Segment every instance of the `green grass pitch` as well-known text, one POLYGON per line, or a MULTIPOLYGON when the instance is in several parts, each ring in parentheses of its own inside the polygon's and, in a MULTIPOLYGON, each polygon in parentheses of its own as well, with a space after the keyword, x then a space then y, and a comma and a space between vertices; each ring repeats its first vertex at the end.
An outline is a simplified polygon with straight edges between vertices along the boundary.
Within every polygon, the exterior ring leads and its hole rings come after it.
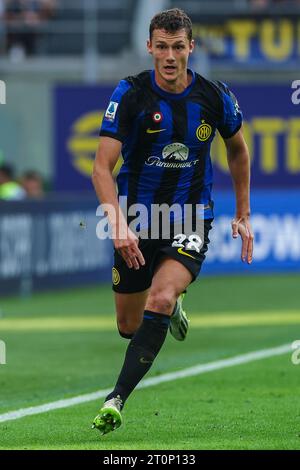
MULTIPOLYGON (((95 449, 100 450, 129 449, 300 449, 300 420, 299 401, 300 367, 292 364, 290 352, 282 355, 214 371, 197 376, 167 382, 135 391, 128 401, 124 410, 124 425, 118 430, 103 437, 96 431, 91 429, 91 423, 102 401, 100 400, 6 422, 0 423, 0 449, 95 449)), ((113 385, 122 364, 127 341, 119 337, 115 325, 113 298, 110 285, 40 294, 27 299, 8 298, 0 300, 0 339, 5 341, 7 349, 7 365, 0 365, 0 416, 4 413, 109 388, 113 385)), ((184 306, 192 322, 187 340, 180 344, 169 336, 148 377, 175 371, 196 365, 293 342, 300 339, 299 275, 245 277, 203 277, 189 288, 184 306)))

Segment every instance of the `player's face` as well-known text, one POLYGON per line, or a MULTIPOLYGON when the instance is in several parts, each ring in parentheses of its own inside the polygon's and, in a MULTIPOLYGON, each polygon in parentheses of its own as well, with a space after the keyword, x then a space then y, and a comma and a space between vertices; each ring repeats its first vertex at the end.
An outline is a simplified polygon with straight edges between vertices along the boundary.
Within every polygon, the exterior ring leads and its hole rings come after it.
POLYGON ((176 84, 176 82, 180 82, 187 77, 187 66, 189 54, 194 50, 194 41, 189 41, 185 28, 174 33, 170 33, 164 30, 155 29, 152 34, 152 39, 147 42, 148 51, 153 57, 156 76, 159 82, 167 84, 176 84))

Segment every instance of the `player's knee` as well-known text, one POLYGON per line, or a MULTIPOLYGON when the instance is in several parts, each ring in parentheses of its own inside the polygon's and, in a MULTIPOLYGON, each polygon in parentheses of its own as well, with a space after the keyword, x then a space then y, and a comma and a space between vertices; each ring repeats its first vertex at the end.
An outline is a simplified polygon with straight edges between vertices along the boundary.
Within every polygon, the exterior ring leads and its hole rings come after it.
POLYGON ((128 339, 132 339, 134 335, 134 333, 126 333, 122 331, 118 328, 119 334, 122 338, 128 339))
POLYGON ((134 324, 126 319, 118 319, 117 322, 118 329, 120 336, 127 339, 131 339, 138 328, 138 325, 134 324))
POLYGON ((147 303, 147 309, 150 310, 160 312, 160 313, 171 314, 174 308, 176 300, 176 295, 175 291, 171 290, 157 290, 159 291, 150 292, 149 297, 147 303))

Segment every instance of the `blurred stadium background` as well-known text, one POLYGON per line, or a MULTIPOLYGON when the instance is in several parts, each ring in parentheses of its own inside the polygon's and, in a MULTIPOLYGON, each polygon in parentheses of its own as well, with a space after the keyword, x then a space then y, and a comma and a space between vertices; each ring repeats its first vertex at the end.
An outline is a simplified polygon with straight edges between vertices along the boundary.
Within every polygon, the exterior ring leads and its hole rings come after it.
MULTIPOLYGON (((240 263, 240 244, 231 238, 230 221, 234 211, 234 202, 224 146, 220 138, 216 139, 212 153, 215 175, 214 194, 216 217, 210 250, 199 283, 194 284, 187 304, 200 315, 202 311, 199 295, 208 293, 210 300, 204 302, 203 312, 233 312, 240 318, 247 313, 276 312, 283 317, 288 310, 292 311, 284 328, 278 320, 265 320, 265 325, 276 323, 273 340, 271 330, 249 330, 259 341, 258 347, 296 340, 300 318, 299 304, 300 258, 300 104, 292 103, 293 82, 300 79, 300 1, 293 0, 175 0, 0 0, 0 77, 1 82, 0 127, 0 166, 5 175, 0 182, 0 327, 0 338, 17 346, 16 331, 26 331, 26 325, 17 329, 20 318, 30 320, 58 315, 113 315, 113 302, 110 292, 112 255, 110 241, 96 239, 97 205, 90 178, 101 120, 112 90, 121 78, 153 66, 145 48, 150 18, 158 11, 172 7, 182 7, 192 17, 197 48, 190 65, 204 76, 226 82, 237 95, 244 117, 244 131, 252 159, 252 222, 256 238, 253 264, 249 267, 240 263), (7 167, 14 172, 7 179, 7 167), (39 294, 50 289, 51 294, 39 294), (218 289, 215 297, 213 285, 218 289)), ((88 377, 89 388, 71 371, 69 381, 53 395, 37 391, 36 400, 32 400, 30 385, 26 396, 9 402, 14 393, 6 381, 7 400, 0 401, 4 411, 82 391, 100 386, 88 377)), ((21 367, 20 353, 11 350, 11 362, 19 365, 14 372, 9 363, 0 372, 16 377, 15 392, 21 367)), ((236 343, 250 351, 256 344, 242 340, 243 332, 236 343)), ((205 351, 202 357, 188 356, 182 366, 206 359, 205 351)), ((221 356, 235 352, 226 345, 218 350, 221 356)), ((113 372, 102 386, 111 386, 114 377, 113 372)), ((118 337, 111 332, 112 344, 117 348, 118 337)), ((210 347, 213 352, 215 337, 212 329, 210 347)), ((70 344, 79 344, 80 339, 77 335, 70 344)), ((35 361, 36 347, 28 361, 35 361)), ((66 344, 66 338, 61 338, 61 350, 66 344)), ((227 344, 237 339, 236 331, 227 344)), ((45 359, 52 349, 43 352, 45 359)), ((35 341, 30 335, 28 345, 35 341)), ((90 354, 85 350, 87 363, 90 354)))

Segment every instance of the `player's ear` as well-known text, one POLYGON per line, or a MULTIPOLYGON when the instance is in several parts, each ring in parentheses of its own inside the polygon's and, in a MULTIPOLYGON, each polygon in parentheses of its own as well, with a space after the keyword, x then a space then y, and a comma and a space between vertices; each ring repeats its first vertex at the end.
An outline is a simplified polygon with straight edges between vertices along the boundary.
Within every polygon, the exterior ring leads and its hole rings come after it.
POLYGON ((148 39, 147 42, 147 49, 149 54, 152 54, 152 44, 150 39, 148 39))
POLYGON ((190 43, 190 53, 192 53, 194 49, 195 45, 195 42, 193 38, 190 43))

